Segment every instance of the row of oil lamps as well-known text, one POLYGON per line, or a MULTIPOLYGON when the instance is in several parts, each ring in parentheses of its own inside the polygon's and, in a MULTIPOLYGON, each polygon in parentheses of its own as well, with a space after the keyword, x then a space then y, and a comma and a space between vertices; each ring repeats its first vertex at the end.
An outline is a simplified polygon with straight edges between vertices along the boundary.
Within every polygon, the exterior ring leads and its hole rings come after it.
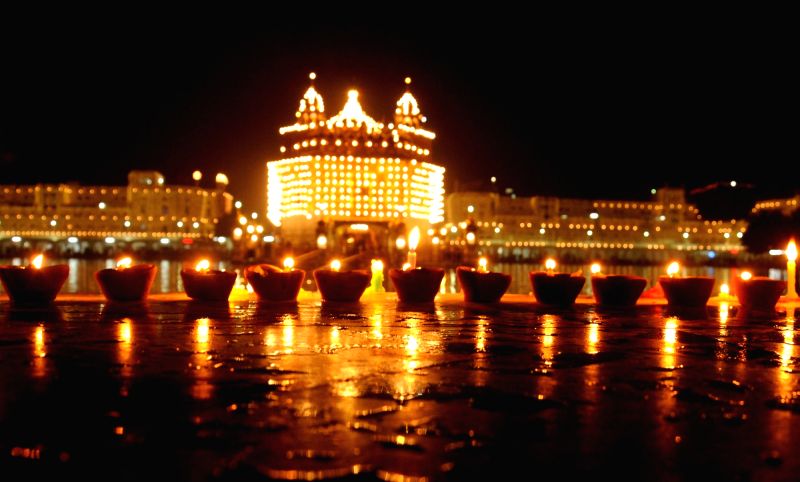
MULTIPOLYGON (((28 267, 0 266, 0 280, 13 303, 48 303, 53 301, 69 275, 68 265, 43 266, 44 255, 37 255, 28 267)), ((329 267, 315 270, 313 274, 324 301, 357 302, 371 284, 378 292, 382 287, 383 264, 379 261, 373 264, 372 274, 366 270, 342 270, 341 260, 334 260, 329 267)), ((407 261, 402 269, 389 269, 389 275, 401 302, 431 303, 439 291, 444 275, 443 268, 425 268, 416 266, 416 251, 420 232, 415 228, 409 237, 409 249, 407 261)), ((130 257, 117 261, 117 267, 98 271, 95 276, 102 292, 108 300, 120 302, 145 300, 157 272, 153 264, 133 265, 130 257)), ((283 268, 267 264, 251 265, 244 270, 244 277, 260 300, 271 302, 296 301, 306 274, 304 270, 294 269, 294 260, 286 257, 283 268)), ((735 288, 740 305, 752 309, 773 309, 785 290, 789 299, 797 299, 794 283, 797 252, 793 240, 787 249, 788 282, 762 277, 754 277, 748 272, 743 272, 735 288)), ((555 273, 556 261, 549 258, 545 264, 546 271, 534 271, 529 274, 533 295, 540 304, 563 306, 573 304, 587 280, 582 273, 555 273)), ((489 271, 486 258, 480 258, 477 268, 458 266, 456 273, 466 302, 497 303, 511 285, 511 275, 489 271)), ((680 277, 680 265, 674 261, 667 267, 667 275, 659 278, 660 288, 671 306, 704 307, 713 293, 715 278, 702 276, 680 277)), ((237 273, 210 269, 209 260, 202 260, 192 269, 184 269, 180 272, 186 293, 191 299, 205 301, 227 301, 237 278, 237 273)), ((643 293, 648 280, 638 276, 602 274, 598 263, 592 266, 591 284, 595 300, 601 306, 634 306, 643 293)), ((730 296, 727 287, 723 286, 721 296, 730 296)))

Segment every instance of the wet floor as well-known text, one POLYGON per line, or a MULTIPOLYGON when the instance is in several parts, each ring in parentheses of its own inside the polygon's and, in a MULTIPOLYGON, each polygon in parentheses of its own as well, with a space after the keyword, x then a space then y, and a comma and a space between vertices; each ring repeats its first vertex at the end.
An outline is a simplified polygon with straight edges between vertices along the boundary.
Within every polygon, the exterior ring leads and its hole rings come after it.
POLYGON ((99 303, 62 302, 46 310, 14 309, 0 302, 0 478, 79 477, 108 480, 210 480, 327 479, 414 481, 497 477, 509 474, 531 478, 546 476, 657 480, 713 479, 742 480, 796 480, 800 469, 800 395, 794 312, 762 317, 745 316, 724 306, 691 313, 673 313, 663 306, 640 306, 629 311, 601 311, 589 304, 562 311, 519 302, 484 308, 448 298, 432 307, 401 306, 388 299, 358 305, 328 306, 312 300, 281 308, 248 302, 217 306, 155 301, 146 306, 109 307, 99 303))

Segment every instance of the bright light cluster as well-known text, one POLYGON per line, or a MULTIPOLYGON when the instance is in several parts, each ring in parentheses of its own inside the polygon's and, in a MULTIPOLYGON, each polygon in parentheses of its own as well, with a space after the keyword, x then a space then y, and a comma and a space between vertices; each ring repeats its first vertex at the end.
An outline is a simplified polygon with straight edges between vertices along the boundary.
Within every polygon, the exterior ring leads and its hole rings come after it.
POLYGON ((385 125, 366 114, 359 101, 357 90, 349 90, 347 101, 340 113, 325 120, 322 96, 311 86, 304 96, 297 113, 298 123, 279 129, 280 134, 287 137, 286 145, 280 147, 287 157, 267 163, 267 218, 278 227, 287 218, 303 217, 307 219, 332 217, 364 221, 384 221, 408 218, 437 223, 444 220, 444 168, 422 160, 430 156, 430 143, 435 137, 434 133, 418 127, 426 121, 415 98, 407 91, 397 103, 395 122, 385 125), (313 109, 314 117, 307 115, 313 109))

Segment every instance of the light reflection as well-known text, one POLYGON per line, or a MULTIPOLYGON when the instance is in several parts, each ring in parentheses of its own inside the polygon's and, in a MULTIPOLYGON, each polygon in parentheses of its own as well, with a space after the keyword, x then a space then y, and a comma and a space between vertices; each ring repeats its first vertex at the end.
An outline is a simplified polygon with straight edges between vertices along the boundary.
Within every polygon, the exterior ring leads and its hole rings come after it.
POLYGON ((40 325, 34 329, 34 349, 33 353, 34 357, 33 364, 33 377, 41 377, 45 375, 46 367, 45 356, 46 358, 45 335, 44 326, 40 325))
POLYGON ((211 375, 210 365, 212 360, 212 356, 208 354, 211 343, 210 318, 198 318, 196 322, 194 337, 194 342, 197 345, 193 357, 195 383, 192 387, 192 395, 195 399, 202 400, 206 400, 211 398, 213 391, 213 386, 208 380, 211 375))
MULTIPOLYGON (((376 314, 371 316, 370 317, 370 324, 372 328, 370 334, 374 339, 379 340, 383 340, 382 325, 382 314, 376 314)), ((381 346, 380 341, 376 345, 379 349, 381 346)))
POLYGON ((541 339, 543 347, 542 352, 542 358, 544 359, 546 367, 551 367, 553 362, 552 362, 555 353, 553 347, 555 339, 554 340, 555 330, 555 315, 546 314, 542 316, 542 325, 543 335, 541 339))
POLYGON ((599 323, 591 323, 588 325, 587 340, 587 353, 594 355, 598 353, 597 345, 599 341, 599 323))
POLYGON ((486 329, 487 321, 482 317, 478 319, 476 335, 476 352, 486 352, 486 329))
POLYGON ((331 328, 330 341, 330 348, 332 349, 341 347, 340 340, 340 329, 337 325, 331 328))
POLYGON ((118 347, 118 356, 121 367, 121 375, 126 378, 130 377, 132 374, 131 358, 132 348, 132 327, 130 318, 124 318, 119 321, 117 328, 119 344, 118 347))
POLYGON ((720 339, 717 340, 717 344, 716 355, 718 359, 724 359, 727 355, 727 348, 725 339, 728 335, 727 322, 729 318, 729 304, 726 302, 720 302, 719 311, 719 320, 720 324, 719 329, 719 333, 720 339))
POLYGON ((677 338, 678 319, 675 317, 670 317, 665 320, 665 326, 663 331, 662 362, 665 368, 671 368, 675 367, 675 358, 677 338))
POLYGON ((288 314, 283 316, 281 324, 283 326, 282 335, 282 344, 284 348, 286 353, 292 353, 294 345, 294 321, 292 316, 288 314))

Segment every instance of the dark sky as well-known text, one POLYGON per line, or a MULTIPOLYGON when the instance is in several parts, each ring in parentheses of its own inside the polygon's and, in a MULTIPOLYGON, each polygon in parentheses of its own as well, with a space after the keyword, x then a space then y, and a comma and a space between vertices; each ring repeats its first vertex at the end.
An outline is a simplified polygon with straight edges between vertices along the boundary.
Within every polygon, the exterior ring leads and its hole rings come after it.
POLYGON ((348 87, 359 87, 365 110, 375 118, 389 118, 406 74, 414 78, 413 91, 437 136, 433 158, 447 167, 447 185, 487 182, 492 174, 519 193, 645 198, 650 188, 666 184, 694 187, 725 179, 753 183, 768 194, 794 193, 797 175, 781 175, 779 169, 797 164, 796 133, 797 50, 787 30, 742 19, 730 21, 712 16, 699 20, 650 23, 575 21, 531 17, 518 24, 499 20, 454 29, 455 20, 432 21, 416 27, 330 20, 328 28, 313 27, 298 20, 208 24, 185 29, 176 24, 95 27, 92 23, 25 24, 1 33, 0 108, 0 184, 78 180, 83 183, 125 184, 127 170, 157 168, 173 183, 189 183, 192 169, 229 174, 232 191, 253 209, 264 207, 265 161, 278 156, 278 126, 289 124, 312 69, 330 114, 341 109, 348 87))

